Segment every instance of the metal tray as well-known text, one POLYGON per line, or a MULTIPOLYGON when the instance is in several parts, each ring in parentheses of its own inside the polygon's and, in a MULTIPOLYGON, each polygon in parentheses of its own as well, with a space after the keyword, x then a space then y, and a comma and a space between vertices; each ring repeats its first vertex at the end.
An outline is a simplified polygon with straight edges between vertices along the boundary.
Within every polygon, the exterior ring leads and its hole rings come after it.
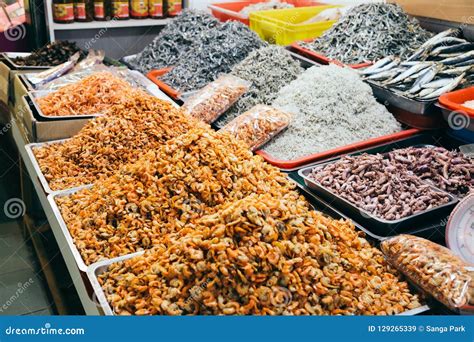
POLYGON ((60 197, 67 196, 84 189, 92 187, 92 185, 88 185, 84 186, 62 191, 60 191, 49 194, 47 198, 50 205, 54 214, 54 218, 49 217, 48 220, 56 220, 56 224, 60 227, 64 235, 67 242, 68 247, 71 251, 74 257, 74 259, 80 271, 85 272, 87 271, 87 266, 84 261, 74 242, 74 240, 70 233, 58 207, 55 201, 55 197, 60 197))
POLYGON ((374 82, 370 81, 366 81, 371 87, 373 91, 374 96, 380 101, 391 105, 395 107, 414 114, 421 115, 439 115, 440 113, 439 109, 434 105, 437 101, 436 99, 432 100, 417 100, 408 98, 395 93, 391 90, 381 86, 374 82))
POLYGON ((87 114, 75 115, 53 116, 48 116, 44 115, 36 99, 46 95, 53 92, 48 90, 36 90, 28 92, 30 100, 39 116, 45 121, 53 121, 64 120, 85 119, 92 118, 100 116, 105 114, 87 114))
MULTIPOLYGON (((107 299, 106 295, 103 290, 98 281, 98 277, 105 272, 110 265, 116 263, 124 261, 143 254, 145 251, 141 251, 121 257, 120 257, 95 263, 88 267, 87 271, 87 275, 91 283, 93 291, 93 299, 101 308, 105 315, 110 316, 116 315, 115 314, 107 299)), ((430 310, 430 307, 427 305, 423 305, 418 308, 406 311, 394 316, 412 316, 421 314, 426 312, 430 310)))
POLYGON ((13 59, 17 57, 26 57, 32 54, 30 53, 24 53, 6 52, 2 54, 7 62, 17 70, 23 70, 32 69, 43 70, 52 68, 54 66, 22 66, 15 63, 13 59))
MULTIPOLYGON (((421 212, 407 217, 396 220, 387 220, 382 218, 376 217, 365 210, 361 209, 351 202, 341 197, 325 187, 308 177, 314 166, 298 170, 298 174, 303 178, 306 186, 329 200, 331 205, 333 203, 342 208, 358 221, 364 224, 368 230, 377 235, 384 237, 406 232, 412 228, 431 220, 438 218, 441 220, 447 216, 458 201, 457 197, 434 186, 429 185, 434 189, 447 195, 451 200, 447 203, 421 212)), ((332 161, 326 163, 317 165, 323 167, 336 161, 332 161)))
POLYGON ((137 70, 129 61, 137 56, 139 54, 135 54, 131 55, 125 56, 120 59, 119 58, 119 62, 123 64, 129 68, 129 69, 133 70, 137 70))
MULTIPOLYGON (((25 145, 25 148, 27 155, 31 162, 36 172, 37 177, 39 178, 40 182, 43 187, 44 191, 48 194, 58 192, 51 189, 47 180, 42 172, 38 162, 33 152, 33 148, 40 147, 52 144, 58 143, 62 143, 70 139, 62 139, 56 140, 46 142, 38 143, 32 143, 25 145)), ((77 189, 83 187, 81 186, 73 188, 71 189, 77 189)))

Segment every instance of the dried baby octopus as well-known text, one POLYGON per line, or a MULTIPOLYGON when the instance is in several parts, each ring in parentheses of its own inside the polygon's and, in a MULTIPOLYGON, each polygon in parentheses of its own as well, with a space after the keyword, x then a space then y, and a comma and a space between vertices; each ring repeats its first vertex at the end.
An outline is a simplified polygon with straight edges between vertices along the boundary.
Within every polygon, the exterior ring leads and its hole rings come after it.
POLYGON ((101 176, 111 176, 122 164, 135 161, 146 151, 155 148, 171 138, 179 135, 200 124, 177 109, 170 104, 142 92, 137 92, 135 96, 126 103, 112 107, 109 115, 96 118, 88 122, 86 126, 74 137, 63 142, 51 144, 32 149, 40 167, 52 190, 60 190, 93 183, 101 176))
POLYGON ((399 170, 380 154, 376 155, 364 154, 356 157, 346 156, 335 162, 322 167, 317 167, 313 169, 309 177, 336 194, 348 200, 360 208, 377 217, 388 220, 397 220, 441 205, 450 201, 449 197, 446 193, 436 190, 413 175, 399 170))
POLYGON ((284 315, 397 314, 420 306, 418 296, 410 293, 407 283, 399 280, 397 273, 387 265, 381 252, 372 246, 358 233, 350 222, 330 219, 315 211, 310 211, 304 199, 290 201, 266 194, 249 196, 226 206, 214 214, 202 217, 193 224, 186 225, 177 233, 161 235, 157 238, 157 247, 149 250, 143 255, 110 265, 105 273, 99 275, 99 281, 114 312, 119 315, 182 315, 189 314, 234 315, 284 315))
POLYGON ((459 152, 451 151, 441 147, 408 147, 410 148, 400 149, 390 152, 388 155, 391 161, 394 165, 406 167, 410 171, 422 179, 429 182, 438 187, 457 196, 462 197, 474 189, 474 162, 459 152))
POLYGON ((207 128, 198 128, 171 140, 145 155, 135 163, 124 166, 110 178, 98 180, 91 189, 82 190, 69 196, 57 198, 57 202, 66 224, 85 263, 90 264, 102 259, 116 257, 145 249, 159 244, 162 234, 178 230, 186 224, 202 216, 213 212, 226 203, 241 199, 253 193, 267 193, 293 199, 299 196, 293 189, 293 183, 277 169, 264 162, 259 156, 255 156, 242 144, 230 135, 215 132, 207 128))
POLYGON ((448 249, 425 239, 408 235, 398 235, 382 242, 381 247, 383 252, 391 263, 424 290, 431 294, 438 300, 452 309, 458 308, 467 304, 474 305, 474 272, 467 270, 468 265, 456 256, 448 249))
POLYGON ((37 99, 37 102, 44 116, 66 116, 81 115, 104 114, 111 106, 123 103, 129 100, 134 94, 137 89, 133 88, 128 82, 115 76, 109 72, 99 72, 86 77, 77 82, 62 87, 55 91, 37 99))

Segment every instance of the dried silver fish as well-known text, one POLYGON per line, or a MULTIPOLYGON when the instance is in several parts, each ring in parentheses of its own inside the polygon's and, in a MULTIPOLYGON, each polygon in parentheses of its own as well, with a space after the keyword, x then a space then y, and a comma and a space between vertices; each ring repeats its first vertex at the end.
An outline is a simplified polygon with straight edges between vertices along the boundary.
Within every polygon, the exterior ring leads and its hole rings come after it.
POLYGON ((178 62, 171 71, 164 75, 161 80, 180 91, 188 91, 200 89, 217 78, 219 74, 229 72, 233 66, 243 60, 252 51, 266 45, 257 35, 246 26, 239 22, 231 21, 210 30, 204 32, 196 38, 194 43, 185 53, 181 55, 178 62))
POLYGON ((236 117, 258 104, 270 105, 277 95, 279 90, 290 82, 297 78, 297 76, 303 72, 299 62, 292 58, 289 52, 280 46, 271 45, 252 52, 241 62, 233 67, 231 74, 248 81, 252 83, 249 90, 216 122, 217 127, 222 127, 230 122, 236 117))
POLYGON ((135 58, 127 62, 141 72, 146 73, 154 69, 159 69, 175 65, 181 55, 185 53, 193 43, 197 36, 202 32, 210 29, 219 25, 219 21, 211 15, 202 11, 186 9, 182 14, 173 19, 145 49, 137 54, 135 58))
POLYGON ((400 6, 393 4, 373 3, 356 6, 347 12, 334 26, 312 42, 301 44, 309 49, 321 53, 330 58, 335 59, 347 64, 355 64, 367 61, 374 61, 389 55, 397 55, 403 57, 407 57, 430 37, 431 33, 421 28, 417 21, 409 17, 400 6))

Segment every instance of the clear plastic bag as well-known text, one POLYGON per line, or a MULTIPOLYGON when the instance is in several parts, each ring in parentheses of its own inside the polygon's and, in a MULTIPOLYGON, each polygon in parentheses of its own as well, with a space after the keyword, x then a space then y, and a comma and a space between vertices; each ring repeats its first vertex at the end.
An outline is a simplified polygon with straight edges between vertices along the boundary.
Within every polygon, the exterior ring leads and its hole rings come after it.
POLYGON ((182 107, 188 114, 209 124, 213 122, 236 102, 249 88, 252 83, 231 75, 223 75, 195 93, 186 100, 182 107))
POLYGON ((72 70, 80 57, 80 53, 78 52, 71 56, 68 61, 39 73, 33 73, 28 77, 28 81, 35 87, 39 87, 58 78, 72 70))
POLYGON ((451 309, 456 310, 461 308, 465 310, 474 305, 474 273, 471 265, 467 264, 448 249, 444 247, 425 239, 410 235, 399 235, 382 241, 381 248, 389 263, 391 264, 404 274, 417 286, 451 309))
POLYGON ((237 138, 243 141, 249 146, 252 151, 258 149, 287 127, 290 123, 291 119, 291 115, 269 106, 260 104, 253 107, 224 126, 221 130, 230 132, 237 138))

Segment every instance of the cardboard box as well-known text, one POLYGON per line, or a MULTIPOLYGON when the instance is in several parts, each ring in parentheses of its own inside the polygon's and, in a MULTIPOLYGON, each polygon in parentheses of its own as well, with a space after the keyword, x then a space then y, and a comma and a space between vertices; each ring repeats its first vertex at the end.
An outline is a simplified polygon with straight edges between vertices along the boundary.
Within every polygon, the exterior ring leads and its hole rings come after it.
POLYGON ((389 0, 389 2, 401 5, 406 12, 412 15, 417 16, 432 18, 448 21, 462 23, 470 25, 474 25, 474 0, 459 0, 443 1, 421 0, 389 0))
POLYGON ((11 103, 15 105, 17 103, 21 103, 21 101, 22 97, 26 95, 29 91, 33 90, 31 86, 26 82, 23 74, 12 72, 13 74, 13 88, 11 96, 11 103))
POLYGON ((0 102, 1 102, 6 106, 8 105, 9 91, 9 78, 10 68, 4 63, 6 62, 0 62, 0 102))
POLYGON ((23 123, 29 142, 42 142, 69 138, 78 133, 82 128, 90 119, 64 119, 45 121, 39 119, 33 105, 30 101, 28 95, 26 95, 21 98, 21 105, 17 106, 14 114, 17 121, 23 123))

